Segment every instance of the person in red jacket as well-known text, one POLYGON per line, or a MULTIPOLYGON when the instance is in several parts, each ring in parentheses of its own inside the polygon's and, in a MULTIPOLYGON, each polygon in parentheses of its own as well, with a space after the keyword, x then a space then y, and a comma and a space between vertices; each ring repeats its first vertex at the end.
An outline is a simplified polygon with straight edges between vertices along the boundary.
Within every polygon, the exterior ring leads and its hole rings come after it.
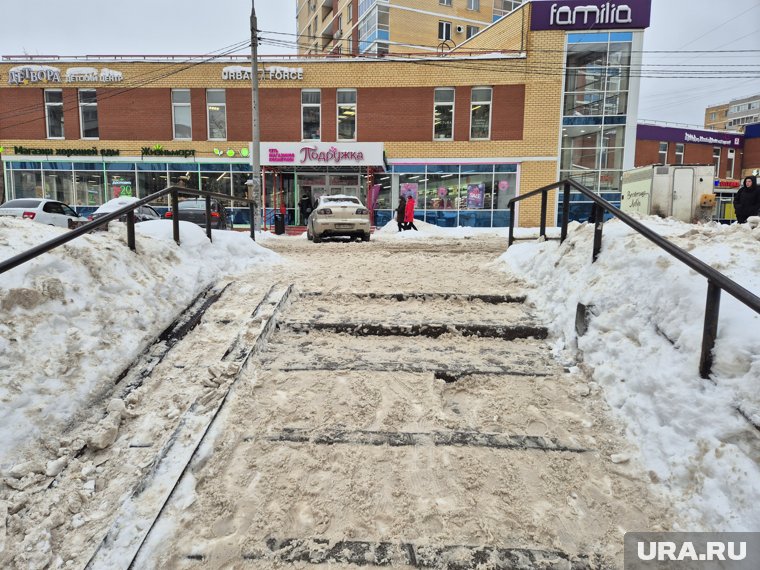
POLYGON ((414 224, 414 220, 415 200, 413 194, 409 194, 406 201, 404 221, 407 230, 412 229, 419 231, 414 224))

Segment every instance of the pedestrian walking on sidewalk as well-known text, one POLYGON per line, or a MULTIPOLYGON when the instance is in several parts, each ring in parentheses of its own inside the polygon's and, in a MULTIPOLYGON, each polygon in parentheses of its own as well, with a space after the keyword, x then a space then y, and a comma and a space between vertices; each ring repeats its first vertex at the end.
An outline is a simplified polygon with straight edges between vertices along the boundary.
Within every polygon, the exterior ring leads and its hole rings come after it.
POLYGON ((399 198, 399 203, 396 210, 396 219, 398 226, 399 232, 406 230, 405 223, 406 199, 402 194, 399 198))
POLYGON ((419 231, 414 224, 414 219, 415 201, 414 197, 411 193, 410 195, 408 195, 406 203, 404 220, 407 230, 412 229, 419 231))
POLYGON ((741 223, 747 222, 747 218, 751 216, 760 216, 760 190, 757 186, 756 178, 752 176, 748 176, 744 180, 741 187, 737 192, 734 198, 734 203, 737 221, 741 223))

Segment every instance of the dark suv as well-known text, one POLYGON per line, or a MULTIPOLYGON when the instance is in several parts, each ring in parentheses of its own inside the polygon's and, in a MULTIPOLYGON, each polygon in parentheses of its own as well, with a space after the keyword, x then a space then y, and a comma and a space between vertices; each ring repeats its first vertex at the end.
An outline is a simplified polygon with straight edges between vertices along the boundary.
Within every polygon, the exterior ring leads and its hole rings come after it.
MULTIPOLYGON (((194 223, 202 227, 206 228, 206 206, 205 199, 189 199, 178 202, 178 216, 180 220, 194 223)), ((215 200, 211 200, 211 225, 212 229, 225 230, 230 226, 226 210, 220 203, 215 200)), ((172 219, 174 214, 171 210, 165 213, 165 218, 172 219)))

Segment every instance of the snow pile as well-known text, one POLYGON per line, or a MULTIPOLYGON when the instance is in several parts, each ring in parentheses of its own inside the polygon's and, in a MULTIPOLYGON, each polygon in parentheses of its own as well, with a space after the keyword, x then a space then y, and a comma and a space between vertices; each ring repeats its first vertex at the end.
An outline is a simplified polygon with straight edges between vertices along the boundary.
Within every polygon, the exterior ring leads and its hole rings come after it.
MULTIPOLYGON (((557 340, 557 352, 579 350, 595 384, 601 385, 609 405, 624 421, 629 439, 639 447, 640 457, 652 480, 670 493, 690 531, 755 531, 760 529, 760 444, 757 432, 738 410, 758 425, 760 418, 760 316, 728 294, 723 293, 712 379, 701 380, 698 371, 707 283, 705 279, 620 222, 605 223, 602 253, 592 265, 593 226, 572 224, 567 241, 517 244, 501 257, 509 271, 534 286, 528 297, 538 306, 557 340), (576 304, 592 305, 587 334, 578 337, 575 331, 576 304)), ((643 219, 648 226, 756 294, 760 293, 760 229, 744 225, 723 226, 715 224, 697 226, 656 218, 643 219)))
MULTIPOLYGON (((113 384, 114 378, 167 327, 204 288, 224 276, 257 265, 277 263, 280 256, 253 243, 245 233, 215 231, 210 244, 202 228, 187 222, 180 222, 181 248, 172 241, 172 226, 170 221, 152 221, 136 225, 136 254, 126 246, 126 226, 112 222, 110 231, 86 235, 0 275, 0 460, 0 470, 12 465, 14 448, 35 438, 59 431, 94 399, 102 397, 113 384)), ((0 259, 7 259, 67 231, 19 219, 0 217, 0 259)))
MULTIPOLYGON (((484 228, 464 226, 456 227, 442 227, 415 219, 414 224, 419 231, 412 229, 399 232, 397 222, 393 219, 373 233, 374 238, 382 240, 421 240, 433 238, 458 239, 469 239, 482 236, 495 236, 508 238, 509 229, 505 227, 484 228)), ((514 234, 517 239, 524 239, 538 237, 539 233, 538 228, 515 228, 514 234)), ((551 237, 559 236, 559 228, 547 228, 547 235, 551 237)))

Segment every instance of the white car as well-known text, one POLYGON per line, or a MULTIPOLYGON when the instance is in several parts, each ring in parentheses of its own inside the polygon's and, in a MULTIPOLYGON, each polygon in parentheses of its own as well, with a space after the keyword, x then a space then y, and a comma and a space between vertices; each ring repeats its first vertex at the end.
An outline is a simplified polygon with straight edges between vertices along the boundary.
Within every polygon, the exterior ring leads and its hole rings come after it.
POLYGON ((346 236, 354 238, 359 238, 363 241, 369 241, 371 236, 369 213, 359 199, 353 196, 343 195, 334 195, 330 196, 322 196, 307 221, 307 238, 319 244, 324 238, 346 236))
POLYGON ((49 199, 27 198, 21 198, 12 200, 0 205, 0 216, 9 216, 32 220, 40 223, 72 229, 87 222, 86 218, 81 217, 69 206, 61 202, 49 199))
MULTIPOLYGON (((91 221, 129 205, 140 200, 135 197, 119 197, 111 200, 102 205, 87 218, 91 221)), ((151 206, 143 205, 138 207, 134 210, 136 223, 147 221, 160 220, 161 216, 151 206)), ((117 220, 121 222, 126 222, 126 213, 117 220)), ((98 230, 107 230, 107 224, 98 228, 98 230)))

